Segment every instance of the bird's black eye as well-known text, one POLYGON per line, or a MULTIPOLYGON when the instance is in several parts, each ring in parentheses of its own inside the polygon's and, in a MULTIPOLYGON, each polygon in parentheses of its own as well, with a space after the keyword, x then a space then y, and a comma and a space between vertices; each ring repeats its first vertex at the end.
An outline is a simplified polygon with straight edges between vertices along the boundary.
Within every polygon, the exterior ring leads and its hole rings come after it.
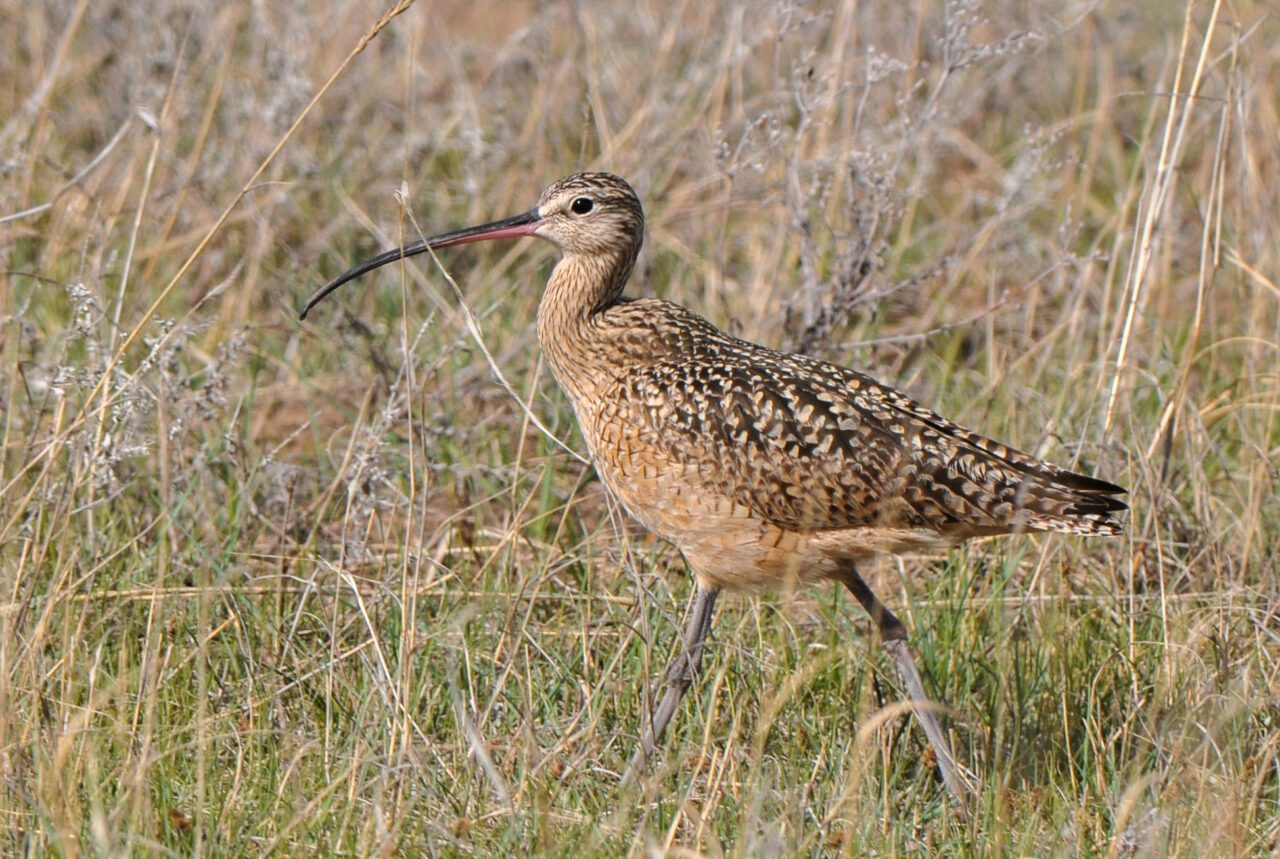
POLYGON ((580 197, 573 200, 571 204, 571 211, 576 214, 581 215, 589 213, 593 208, 593 202, 590 198, 584 197, 580 197))

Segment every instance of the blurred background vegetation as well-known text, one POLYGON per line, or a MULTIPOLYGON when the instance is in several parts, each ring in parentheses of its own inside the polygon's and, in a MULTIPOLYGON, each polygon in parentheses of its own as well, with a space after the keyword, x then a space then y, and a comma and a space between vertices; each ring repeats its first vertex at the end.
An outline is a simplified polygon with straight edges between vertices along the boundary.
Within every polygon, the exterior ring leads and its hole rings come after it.
POLYGON ((1267 2, 865 2, 631 3, 421 2, 391 20, 372 2, 0 1, 0 847, 4 855, 628 855, 1272 855, 1280 838, 1280 561, 1280 174, 1280 28, 1267 2), (858 367, 997 439, 1130 487, 1133 512, 1125 539, 1014 538, 977 544, 944 557, 887 561, 865 572, 909 624, 930 686, 949 706, 954 745, 984 787, 968 822, 949 809, 915 724, 885 709, 902 698, 865 616, 834 588, 727 600, 714 630, 704 679, 675 724, 659 768, 632 793, 615 784, 636 739, 644 690, 661 678, 690 588, 680 557, 613 510, 593 474, 529 421, 582 452, 570 409, 540 360, 531 322, 555 251, 536 242, 458 250, 366 277, 298 322, 305 297, 355 260, 412 237, 525 211, 553 178, 588 167, 624 174, 645 200, 649 231, 631 291, 686 303, 733 333, 858 367))

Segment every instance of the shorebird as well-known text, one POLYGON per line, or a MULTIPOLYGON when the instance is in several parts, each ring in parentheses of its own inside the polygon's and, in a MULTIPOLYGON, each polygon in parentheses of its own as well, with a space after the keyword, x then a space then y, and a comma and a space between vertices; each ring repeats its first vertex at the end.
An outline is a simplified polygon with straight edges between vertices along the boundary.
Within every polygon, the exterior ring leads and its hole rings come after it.
POLYGON ((543 293, 537 316, 538 339, 553 373, 572 404, 600 479, 617 501, 648 530, 678 547, 696 579, 681 650, 666 672, 664 695, 641 727, 639 747, 624 772, 624 781, 638 777, 698 672, 717 597, 722 590, 747 591, 834 579, 847 588, 874 620, 930 742, 946 789, 962 804, 968 788, 923 687, 902 622, 879 600, 857 571, 857 564, 876 555, 941 549, 975 537, 1042 530, 1081 535, 1119 535, 1122 487, 1063 469, 967 430, 862 373, 803 355, 781 352, 728 335, 689 309, 667 301, 622 295, 641 247, 645 219, 638 196, 626 181, 607 172, 573 174, 548 186, 533 209, 513 217, 420 240, 371 258, 329 282, 310 299, 301 316, 342 285, 382 265, 414 255, 465 243, 530 235, 549 240, 563 252, 543 293))

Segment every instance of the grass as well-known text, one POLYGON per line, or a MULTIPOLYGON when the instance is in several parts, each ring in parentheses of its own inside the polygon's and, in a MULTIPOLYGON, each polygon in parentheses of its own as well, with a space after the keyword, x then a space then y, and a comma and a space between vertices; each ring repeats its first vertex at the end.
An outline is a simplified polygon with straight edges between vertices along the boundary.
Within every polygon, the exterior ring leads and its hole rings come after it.
POLYGON ((0 773, 0 851, 7 855, 889 855, 1182 856, 1274 854, 1280 844, 1280 502, 1280 314, 1277 21, 1267 4, 808 4, 420 4, 381 26, 374 4, 227 4, 201 12, 156 2, 0 5, 0 773), (970 821, 951 810, 866 618, 833 588, 724 601, 703 678, 673 727, 659 768, 633 793, 615 782, 636 741, 641 699, 670 656, 690 584, 678 554, 632 529, 571 450, 584 451, 571 411, 540 360, 531 324, 553 252, 533 243, 464 249, 351 285, 300 325, 295 312, 318 285, 356 259, 405 237, 522 212, 552 178, 593 166, 627 175, 646 201, 649 233, 631 291, 679 300, 740 334, 859 367, 992 436, 1130 487, 1133 511, 1123 540, 1023 537, 977 543, 942 558, 887 560, 865 572, 908 623, 928 683, 948 704, 956 752, 983 784, 970 821))

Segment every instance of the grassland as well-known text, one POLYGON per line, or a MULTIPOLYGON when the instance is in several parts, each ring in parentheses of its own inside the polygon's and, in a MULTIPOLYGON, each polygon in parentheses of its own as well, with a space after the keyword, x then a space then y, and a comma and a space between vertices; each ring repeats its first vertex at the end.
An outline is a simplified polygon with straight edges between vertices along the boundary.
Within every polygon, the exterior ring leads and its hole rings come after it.
POLYGON ((2 855, 730 855, 1184 856, 1273 855, 1280 840, 1280 73, 1280 27, 1268 3, 812 3, 421 3, 379 28, 383 7, 362 3, 7 2, 0 9, 0 846, 2 855), (300 324, 296 310, 317 285, 365 254, 413 236, 524 211, 552 178, 591 166, 625 174, 643 195, 650 225, 632 291, 682 301, 740 334, 859 367, 992 436, 1131 488, 1130 533, 1109 542, 1030 536, 975 544, 942 558, 888 560, 865 572, 909 624, 928 683, 946 703, 957 754, 983 785, 969 821, 950 809, 866 617, 835 588, 723 600, 702 683, 672 730, 660 768, 633 792, 615 782, 635 742, 642 698, 669 658, 690 584, 677 553, 633 530, 571 450, 584 450, 567 404, 541 363, 531 323, 554 252, 533 242, 456 251, 355 284, 300 324))

